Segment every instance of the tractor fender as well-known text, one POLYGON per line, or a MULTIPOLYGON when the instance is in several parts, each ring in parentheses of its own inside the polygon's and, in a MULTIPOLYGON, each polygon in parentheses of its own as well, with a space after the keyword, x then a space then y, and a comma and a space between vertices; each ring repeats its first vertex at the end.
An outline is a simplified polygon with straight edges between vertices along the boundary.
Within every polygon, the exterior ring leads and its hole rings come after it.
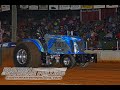
POLYGON ((30 42, 34 43, 40 52, 44 52, 44 49, 42 43, 37 39, 23 39, 22 43, 23 42, 30 42))

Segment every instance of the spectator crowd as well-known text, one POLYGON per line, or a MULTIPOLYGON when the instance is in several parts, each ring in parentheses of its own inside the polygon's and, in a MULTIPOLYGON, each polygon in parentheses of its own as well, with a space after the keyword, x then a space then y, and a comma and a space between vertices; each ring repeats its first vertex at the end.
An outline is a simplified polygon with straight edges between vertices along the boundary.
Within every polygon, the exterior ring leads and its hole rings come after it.
MULTIPOLYGON (((117 15, 109 16, 109 17, 104 19, 104 20, 93 21, 83 22, 80 21, 80 14, 75 12, 62 12, 53 11, 55 12, 51 12, 34 15, 36 13, 27 13, 23 15, 19 14, 21 15, 18 14, 18 21, 17 36, 17 40, 25 38, 34 38, 43 37, 46 33, 50 34, 61 35, 72 35, 79 36, 83 38, 84 38, 84 40, 88 42, 89 49, 90 48, 100 48, 102 43, 100 42, 103 41, 109 41, 118 39, 119 41, 120 37, 120 22, 117 15)), ((4 42, 10 41, 11 35, 11 26, 7 24, 7 22, 6 20, 6 24, 3 24, 2 29, 4 30, 3 39, 4 42)))

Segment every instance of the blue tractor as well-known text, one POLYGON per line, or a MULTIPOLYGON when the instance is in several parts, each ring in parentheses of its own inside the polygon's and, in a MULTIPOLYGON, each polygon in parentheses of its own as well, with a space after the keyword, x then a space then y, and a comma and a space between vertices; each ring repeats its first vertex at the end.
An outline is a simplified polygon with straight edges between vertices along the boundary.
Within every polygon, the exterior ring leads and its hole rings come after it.
POLYGON ((81 67, 85 67, 91 62, 97 62, 97 55, 95 54, 88 54, 83 51, 85 51, 85 47, 84 40, 81 38, 77 36, 58 35, 53 35, 45 34, 43 38, 41 39, 24 39, 16 45, 15 49, 14 50, 13 56, 14 58, 14 62, 15 66, 20 67, 37 67, 46 66, 63 67, 71 68, 73 67, 77 64, 81 66, 81 67))

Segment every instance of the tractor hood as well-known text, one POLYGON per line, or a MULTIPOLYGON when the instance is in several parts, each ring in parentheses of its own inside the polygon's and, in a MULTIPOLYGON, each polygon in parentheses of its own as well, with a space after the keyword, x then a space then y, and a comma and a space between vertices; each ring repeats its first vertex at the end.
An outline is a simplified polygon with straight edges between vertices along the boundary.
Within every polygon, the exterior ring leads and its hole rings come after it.
POLYGON ((61 35, 53 35, 45 34, 45 36, 44 37, 47 42, 49 39, 54 39, 52 38, 57 39, 70 40, 77 41, 81 41, 83 39, 77 36, 73 36, 61 35))
POLYGON ((77 36, 73 36, 61 35, 52 35, 46 34, 45 37, 44 37, 47 43, 48 51, 47 49, 48 53, 53 54, 81 54, 85 52, 83 52, 84 50, 84 43, 83 39, 77 36))

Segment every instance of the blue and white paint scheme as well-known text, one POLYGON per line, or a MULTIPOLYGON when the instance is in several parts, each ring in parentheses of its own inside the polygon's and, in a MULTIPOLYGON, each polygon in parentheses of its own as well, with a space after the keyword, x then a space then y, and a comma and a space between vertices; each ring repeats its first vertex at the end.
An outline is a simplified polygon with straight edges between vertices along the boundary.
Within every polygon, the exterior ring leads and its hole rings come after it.
POLYGON ((0 47, 7 48, 15 47, 16 45, 16 43, 14 42, 2 42, 4 43, 0 43, 0 47))
POLYGON ((59 35, 52 35, 46 34, 44 37, 45 41, 44 44, 38 39, 23 39, 23 42, 33 42, 37 47, 40 52, 45 52, 47 49, 47 53, 54 55, 67 54, 84 54, 84 46, 85 48, 84 40, 81 38, 77 36, 73 36, 59 35))
POLYGON ((46 35, 45 38, 46 42, 47 40, 47 45, 48 49, 47 49, 49 54, 84 54, 83 50, 81 49, 84 49, 84 45, 85 47, 83 39, 77 36, 73 36, 59 35, 46 35), (60 45, 57 47, 55 45, 55 43, 60 43, 61 41, 63 45, 64 44, 63 46, 59 47, 60 45), (82 45, 81 46, 77 43, 81 43, 82 45), (56 50, 54 49, 56 48, 56 50))

